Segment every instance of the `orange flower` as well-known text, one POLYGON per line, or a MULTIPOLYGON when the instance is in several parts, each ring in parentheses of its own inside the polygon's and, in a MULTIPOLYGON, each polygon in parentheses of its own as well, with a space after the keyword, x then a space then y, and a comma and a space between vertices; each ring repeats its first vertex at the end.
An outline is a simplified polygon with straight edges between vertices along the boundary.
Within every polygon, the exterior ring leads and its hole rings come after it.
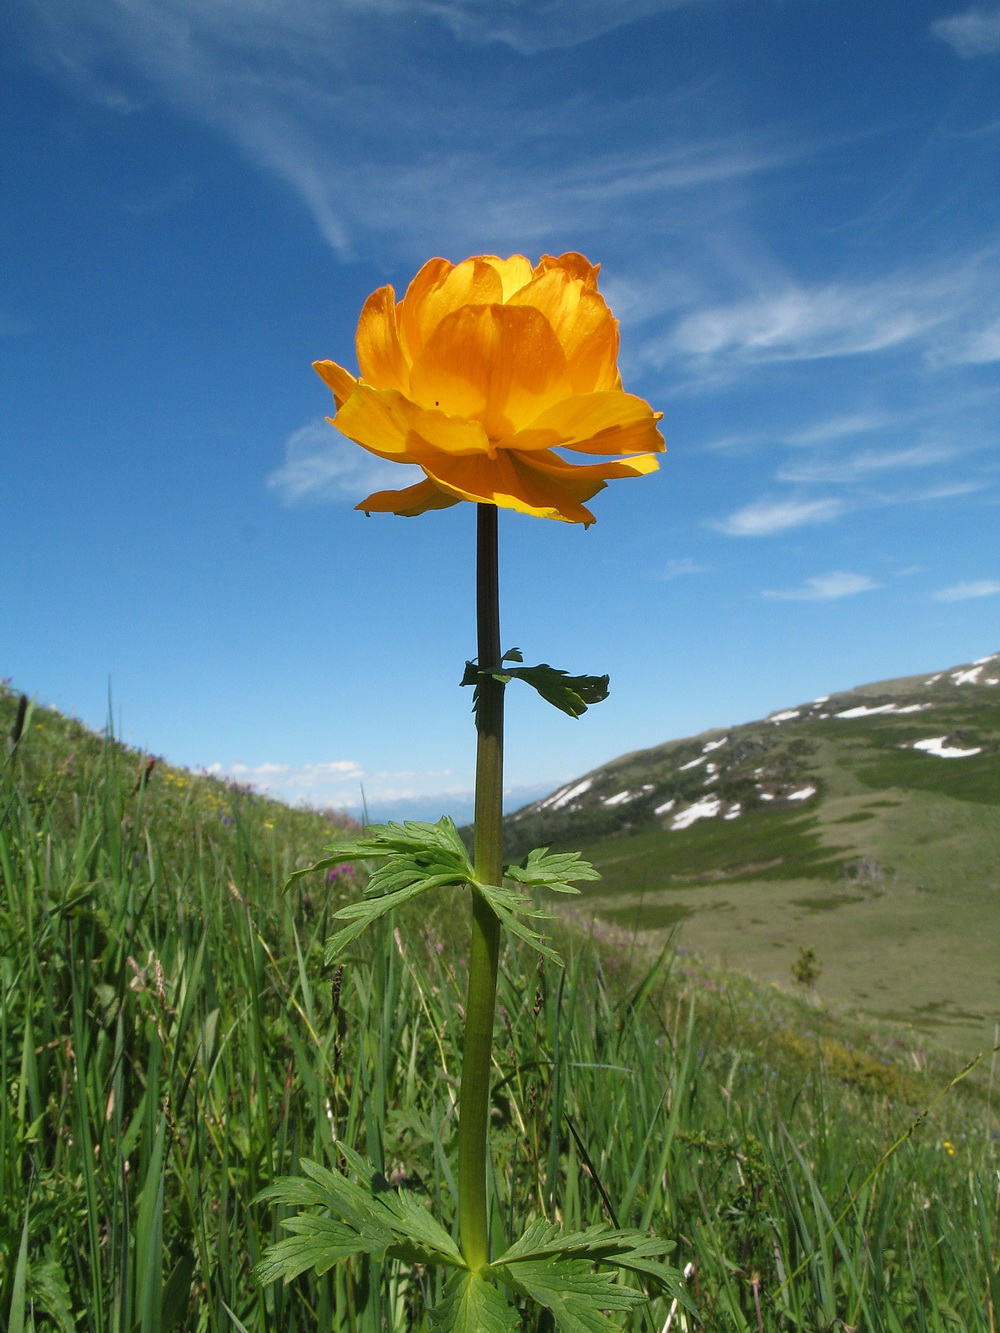
POLYGON ((361 379, 328 360, 313 364, 333 392, 338 412, 330 420, 345 436, 382 458, 420 466, 426 479, 404 490, 375 492, 356 507, 367 512, 389 512, 410 516, 467 500, 511 508, 527 514, 589 524, 595 520, 584 504, 612 478, 644 475, 658 468, 653 452, 665 448, 656 423, 662 418, 642 399, 623 391, 617 367, 618 325, 597 289, 598 268, 577 253, 543 257, 534 268, 524 256, 479 256, 455 265, 436 257, 422 267, 397 305, 392 286, 381 287, 368 298, 360 316, 356 340, 361 379), (558 447, 589 455, 628 455, 593 463, 571 463, 553 451, 558 447))

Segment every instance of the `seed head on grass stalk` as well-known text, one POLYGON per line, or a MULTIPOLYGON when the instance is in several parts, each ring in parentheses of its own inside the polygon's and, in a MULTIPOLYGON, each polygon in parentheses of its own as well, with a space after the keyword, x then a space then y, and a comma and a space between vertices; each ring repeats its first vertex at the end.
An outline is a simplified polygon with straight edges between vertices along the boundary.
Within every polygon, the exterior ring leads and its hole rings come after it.
POLYGON ((381 458, 420 467, 424 479, 408 488, 371 494, 356 507, 410 517, 466 501, 477 503, 477 659, 467 663, 462 685, 472 685, 478 737, 473 861, 451 822, 377 825, 312 869, 363 859, 376 866, 362 899, 335 914, 346 923, 330 943, 328 958, 391 908, 433 888, 467 884, 471 892, 472 923, 458 1131, 459 1244, 409 1194, 383 1189, 371 1166, 341 1144, 349 1176, 306 1166, 308 1179, 284 1178, 262 1195, 304 1209, 284 1224, 294 1235, 272 1247, 256 1270, 262 1282, 328 1267, 351 1254, 443 1265, 453 1271, 435 1318, 452 1333, 501 1333, 518 1325, 512 1298, 548 1309, 561 1333, 616 1327, 598 1311, 627 1309, 644 1298, 615 1280, 621 1270, 661 1282, 687 1304, 676 1273, 659 1260, 668 1245, 645 1234, 598 1226, 568 1236, 539 1218, 499 1258, 491 1259, 487 1204, 490 1070, 502 925, 551 958, 554 952, 525 919, 542 915, 523 893, 526 888, 578 893, 574 882, 598 877, 577 855, 534 850, 522 865, 504 867, 502 856, 503 705, 505 684, 520 678, 556 707, 574 717, 607 696, 608 676, 572 676, 547 664, 525 667, 520 651, 500 648, 497 509, 588 525, 595 517, 584 505, 611 480, 651 473, 664 446, 656 413, 644 399, 624 392, 617 366, 618 325, 597 287, 598 268, 576 252, 532 263, 523 256, 478 256, 456 265, 435 258, 423 266, 398 304, 391 286, 372 293, 362 310, 357 333, 358 378, 331 360, 314 365, 335 396, 334 428, 381 458), (602 457, 600 462, 570 462, 555 450, 602 457), (341 1222, 316 1214, 325 1207, 341 1222))

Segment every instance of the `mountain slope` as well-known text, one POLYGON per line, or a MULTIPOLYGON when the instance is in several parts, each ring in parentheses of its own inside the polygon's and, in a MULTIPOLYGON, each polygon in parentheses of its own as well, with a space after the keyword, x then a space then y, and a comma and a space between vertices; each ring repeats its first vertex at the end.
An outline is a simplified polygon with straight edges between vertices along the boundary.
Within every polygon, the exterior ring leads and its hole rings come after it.
POLYGON ((819 990, 830 998, 875 1015, 911 1021, 922 1030, 960 1044, 985 1039, 1000 1016, 1000 709, 1000 653, 947 670, 876 683, 785 709, 763 720, 627 754, 508 817, 505 835, 514 858, 536 844, 583 850, 604 875, 586 898, 586 910, 619 923, 660 931, 683 921, 683 942, 708 955, 787 985, 798 948, 815 947, 826 965, 819 990))

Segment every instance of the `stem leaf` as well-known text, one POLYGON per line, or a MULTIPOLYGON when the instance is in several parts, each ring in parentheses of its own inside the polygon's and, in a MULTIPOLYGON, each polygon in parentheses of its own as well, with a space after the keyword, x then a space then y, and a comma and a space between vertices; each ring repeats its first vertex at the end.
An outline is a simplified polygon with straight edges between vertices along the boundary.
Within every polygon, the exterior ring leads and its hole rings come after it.
POLYGON ((483 895, 501 922, 512 934, 556 964, 562 967, 562 959, 542 935, 535 931, 521 918, 525 916, 548 919, 549 915, 531 906, 518 890, 512 888, 478 884, 477 888, 483 895))
MULTIPOLYGON (((293 872, 284 886, 286 890, 299 878, 347 862, 378 861, 399 856, 412 857, 414 868, 423 871, 465 869, 471 873, 471 867, 465 847, 453 821, 445 815, 437 824, 423 821, 409 821, 370 826, 362 836, 333 843, 326 849, 331 853, 308 867, 293 872)), ((374 894, 382 892, 381 884, 374 888, 377 873, 365 891, 374 894)))
POLYGON ((572 881, 593 881, 601 878, 600 873, 577 852, 549 854, 548 848, 536 848, 529 853, 523 866, 509 866, 505 868, 505 876, 529 887, 546 888, 559 893, 576 894, 581 892, 572 881))
POLYGON ((575 676, 544 663, 535 666, 507 665, 524 661, 519 649, 514 649, 504 655, 498 668, 480 668, 475 661, 467 661, 461 686, 475 686, 473 705, 474 711, 478 708, 479 684, 485 678, 491 678, 506 686, 512 679, 519 679, 530 685, 550 704, 572 717, 580 717, 590 706, 606 699, 609 693, 609 676, 579 675, 575 676))
POLYGON ((465 1267, 455 1241, 413 1194, 390 1187, 370 1163, 339 1142, 337 1147, 360 1182, 308 1160, 300 1162, 304 1177, 282 1177, 257 1195, 255 1202, 270 1201, 297 1208, 298 1212, 280 1223, 292 1235, 270 1246, 253 1271, 258 1282, 266 1285, 279 1279, 287 1282, 312 1268, 319 1276, 351 1255, 365 1253, 377 1259, 392 1258, 408 1263, 433 1264, 457 1268, 465 1267))
POLYGON ((533 667, 510 667, 509 675, 524 681, 537 691, 541 697, 558 709, 572 717, 579 717, 592 705, 605 700, 609 693, 609 678, 607 674, 600 676, 584 675, 572 676, 564 671, 543 663, 533 667))
POLYGON ((432 1313, 432 1317, 444 1333, 515 1333, 519 1325, 517 1314, 501 1291, 491 1281, 478 1274, 467 1270, 453 1275, 446 1285, 444 1299, 432 1313))
POLYGON ((333 918, 350 923, 336 933, 328 943, 325 956, 328 963, 348 944, 379 918, 403 903, 429 890, 473 882, 474 872, 465 847, 452 820, 445 815, 437 824, 420 821, 372 825, 363 836, 333 844, 329 849, 332 854, 306 869, 294 873, 288 883, 306 874, 345 862, 360 861, 377 865, 364 889, 364 899, 341 907, 333 918))
POLYGON ((550 1311, 560 1333, 605 1333, 616 1326, 599 1313, 603 1310, 624 1310, 645 1300, 643 1294, 617 1283, 618 1273, 624 1271, 654 1279, 693 1313, 689 1297, 684 1292, 682 1274, 659 1259, 673 1244, 641 1232, 613 1229, 601 1223, 578 1232, 561 1233, 556 1225, 537 1218, 509 1249, 490 1265, 489 1271, 550 1311))
POLYGON ((560 1333, 610 1333, 620 1327, 603 1314, 602 1310, 626 1310, 646 1301, 642 1293, 616 1283, 616 1274, 611 1271, 595 1271, 586 1260, 547 1259, 523 1262, 504 1274, 518 1293, 529 1298, 550 1311, 560 1333))
POLYGON ((635 1231, 612 1229, 602 1222, 581 1231, 566 1233, 560 1231, 557 1225, 536 1218, 518 1240, 492 1264, 494 1268, 554 1257, 569 1259, 586 1259, 591 1262, 607 1264, 655 1277, 669 1286, 682 1280, 678 1271, 653 1257, 673 1249, 673 1242, 635 1231))

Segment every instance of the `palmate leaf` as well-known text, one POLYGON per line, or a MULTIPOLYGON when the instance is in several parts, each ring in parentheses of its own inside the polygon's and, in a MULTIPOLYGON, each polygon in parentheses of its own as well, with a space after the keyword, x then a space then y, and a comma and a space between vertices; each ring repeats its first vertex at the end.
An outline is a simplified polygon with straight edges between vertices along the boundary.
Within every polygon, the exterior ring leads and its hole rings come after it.
POLYGON ((616 1284, 614 1272, 607 1271, 595 1272, 586 1260, 528 1260, 509 1271, 509 1279, 515 1290, 549 1310, 560 1333, 609 1333, 619 1327, 603 1314, 604 1310, 624 1310, 646 1301, 642 1293, 616 1284))
POLYGON ((453 1275, 446 1285, 443 1301, 431 1312, 431 1317, 444 1333, 515 1333, 519 1326, 518 1314, 509 1303, 504 1293, 489 1279, 467 1270, 453 1275))
POLYGON ((342 1142, 338 1146, 349 1167, 375 1195, 379 1206, 385 1213, 397 1239, 393 1252, 396 1257, 409 1258, 414 1262, 436 1262, 447 1266, 464 1267, 464 1261, 455 1240, 412 1193, 383 1185, 376 1189, 374 1167, 342 1142), (396 1253, 403 1239, 420 1248, 421 1257, 396 1253))
POLYGON ((559 893, 576 894, 581 892, 572 881, 593 881, 601 878, 600 873, 577 852, 548 854, 548 848, 536 848, 529 853, 523 866, 509 866, 505 868, 505 877, 532 887, 546 888, 559 893))
POLYGON ((330 1218, 308 1214, 302 1214, 282 1221, 282 1225, 295 1234, 270 1246, 253 1271, 260 1284, 266 1285, 280 1278, 286 1282, 311 1269, 321 1276, 337 1263, 356 1254, 365 1253, 377 1259, 383 1258, 395 1239, 388 1229, 366 1228, 359 1230, 330 1218))
MULTIPOLYGON (((365 1223, 379 1220, 379 1215, 372 1212, 371 1203, 374 1192, 371 1186, 371 1176, 364 1177, 359 1185, 343 1174, 304 1159, 300 1164, 305 1176, 281 1177, 256 1195, 255 1202, 275 1202, 294 1207, 318 1207, 330 1210, 356 1229, 360 1229, 365 1223)), ((343 1144, 338 1146, 343 1153, 343 1144)))
POLYGON ((287 1282, 308 1269, 325 1274, 334 1264, 359 1253, 378 1259, 394 1258, 404 1262, 464 1267, 464 1262, 455 1241, 412 1194, 391 1188, 377 1176, 372 1165, 341 1143, 337 1145, 351 1170, 359 1177, 357 1184, 346 1176, 313 1162, 301 1161, 304 1177, 283 1177, 259 1193, 255 1202, 271 1201, 304 1209, 280 1224, 292 1235, 270 1246, 254 1269, 255 1276, 262 1285, 281 1279, 287 1282))
POLYGON ((592 705, 605 700, 609 693, 609 676, 572 675, 543 663, 533 667, 513 667, 508 669, 511 676, 532 686, 542 698, 571 717, 579 717, 592 705))
MULTIPOLYGON (((456 871, 460 865, 471 869, 465 847, 452 820, 445 817, 437 823, 414 821, 373 825, 360 837, 336 842, 328 847, 330 854, 306 868, 293 872, 284 886, 286 890, 297 880, 314 872, 324 870, 345 862, 377 860, 388 858, 412 858, 412 865, 425 871, 435 863, 442 869, 456 871)), ((368 892, 382 892, 373 889, 369 883, 368 892)))
POLYGON ((612 1229, 602 1223, 578 1232, 562 1233, 557 1226, 540 1219, 530 1224, 525 1233, 486 1270, 548 1309, 560 1333, 606 1333, 616 1326, 600 1312, 626 1309, 645 1300, 643 1294, 617 1284, 615 1269, 651 1277, 693 1311, 690 1301, 683 1290, 681 1274, 657 1258, 672 1247, 672 1243, 637 1232, 612 1229))
POLYGON ((576 1232, 562 1232, 557 1225, 536 1218, 517 1241, 492 1264, 493 1268, 555 1257, 567 1259, 586 1259, 593 1263, 606 1264, 654 1277, 671 1289, 683 1281, 679 1271, 654 1257, 673 1249, 673 1242, 635 1231, 614 1229, 602 1223, 576 1232))
POLYGON ((452 820, 445 816, 436 824, 420 821, 374 825, 363 836, 333 844, 330 855, 307 869, 295 872, 288 883, 306 874, 348 861, 376 862, 377 866, 364 889, 364 899, 341 908, 334 915, 334 919, 349 922, 328 941, 325 957, 327 964, 349 943, 375 921, 401 904, 430 890, 469 883, 473 878, 473 869, 464 845, 452 820))
POLYGON ((477 884, 478 891, 485 897, 503 925, 515 936, 556 964, 562 966, 562 958, 542 935, 534 930, 521 918, 525 916, 536 918, 551 919, 549 914, 534 908, 516 888, 477 884))
POLYGON ((452 873, 415 879, 403 887, 374 898, 366 898, 343 908, 334 914, 334 919, 349 920, 350 924, 335 933, 328 942, 325 951, 325 961, 328 965, 346 945, 358 936, 372 923, 401 904, 434 888, 450 886, 466 882, 464 877, 458 880, 452 873))
MULTIPOLYGON (((334 919, 345 923, 326 944, 325 960, 328 964, 372 923, 402 904, 430 890, 466 884, 482 892, 503 924, 512 934, 560 966, 560 955, 522 918, 548 916, 533 907, 518 888, 482 884, 477 879, 464 844, 452 820, 445 816, 436 824, 419 821, 372 826, 365 835, 332 845, 330 855, 306 870, 295 871, 288 884, 303 875, 348 861, 360 860, 377 865, 363 891, 364 897, 337 910, 334 919)), ((599 879, 599 873, 576 853, 549 854, 548 849, 534 849, 523 865, 506 867, 505 876, 520 885, 566 893, 580 892, 572 882, 599 879)))

